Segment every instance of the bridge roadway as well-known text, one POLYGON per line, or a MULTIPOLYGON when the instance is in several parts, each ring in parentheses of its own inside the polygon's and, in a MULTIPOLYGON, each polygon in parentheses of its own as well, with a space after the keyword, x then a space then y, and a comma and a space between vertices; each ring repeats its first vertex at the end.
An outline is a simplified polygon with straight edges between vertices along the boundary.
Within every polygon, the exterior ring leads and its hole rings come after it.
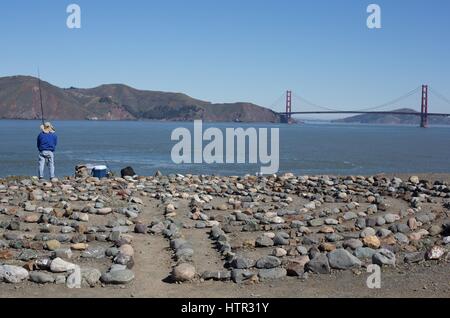
MULTIPOLYGON (((280 115, 288 115, 311 114, 381 114, 386 115, 390 114, 395 115, 407 115, 422 116, 423 114, 419 112, 406 112, 386 111, 305 111, 301 112, 297 112, 285 113, 287 112, 277 113, 280 115)), ((431 116, 450 117, 450 114, 442 113, 427 113, 427 116, 431 116)))

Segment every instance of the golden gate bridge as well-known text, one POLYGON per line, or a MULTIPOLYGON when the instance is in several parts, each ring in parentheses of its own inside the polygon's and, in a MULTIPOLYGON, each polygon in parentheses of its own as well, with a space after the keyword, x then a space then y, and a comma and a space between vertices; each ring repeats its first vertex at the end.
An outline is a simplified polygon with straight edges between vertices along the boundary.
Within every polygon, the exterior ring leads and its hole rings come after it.
POLYGON ((391 101, 369 108, 358 110, 340 110, 329 107, 322 106, 309 101, 302 97, 294 95, 292 91, 288 90, 285 97, 285 112, 278 113, 281 117, 283 123, 289 123, 293 122, 293 115, 325 114, 370 114, 393 115, 398 115, 402 116, 407 115, 420 116, 420 127, 427 128, 429 123, 429 118, 434 116, 439 117, 450 117, 450 113, 437 113, 429 112, 429 94, 431 94, 442 101, 450 105, 450 100, 440 93, 426 85, 422 85, 407 93, 391 101), (421 92, 420 97, 420 112, 410 111, 380 111, 379 109, 395 104, 419 92, 421 92), (305 111, 293 111, 292 106, 293 96, 302 103, 319 109, 321 110, 305 111))

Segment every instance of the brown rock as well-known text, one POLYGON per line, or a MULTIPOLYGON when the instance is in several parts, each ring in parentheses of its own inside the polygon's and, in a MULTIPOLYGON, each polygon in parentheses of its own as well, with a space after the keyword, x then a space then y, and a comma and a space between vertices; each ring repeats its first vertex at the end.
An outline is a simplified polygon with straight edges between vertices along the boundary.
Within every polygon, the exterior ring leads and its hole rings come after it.
POLYGON ((9 260, 13 259, 15 255, 14 254, 12 251, 8 250, 1 250, 0 253, 0 260, 9 260))
POLYGON ((327 243, 323 243, 318 247, 323 251, 330 252, 336 249, 336 246, 333 244, 329 243, 325 242, 327 243))
POLYGON ((76 225, 76 231, 81 234, 83 234, 87 232, 87 228, 88 228, 86 224, 82 223, 80 223, 76 225))
POLYGON ((376 236, 368 236, 364 238, 363 237, 363 241, 364 245, 370 248, 377 249, 380 247, 381 243, 378 237, 376 236))
POLYGON ((134 254, 134 250, 132 246, 128 244, 122 244, 119 249, 120 253, 126 256, 128 256, 132 257, 134 254))
POLYGON ((398 242, 397 241, 393 235, 390 235, 386 237, 381 240, 381 243, 384 245, 394 245, 398 242))
POLYGON ((334 227, 328 226, 322 226, 319 230, 319 232, 329 234, 329 233, 333 233, 335 232, 333 228, 334 227))
POLYGON ((417 220, 413 217, 409 219, 408 220, 408 226, 409 226, 411 230, 416 230, 418 228, 418 224, 417 220))
POLYGON ((60 248, 61 246, 60 242, 56 240, 50 240, 46 242, 46 248, 51 251, 54 251, 60 248))
POLYGON ((29 244, 29 248, 34 250, 38 250, 40 251, 44 250, 45 247, 43 242, 37 241, 31 241, 29 244))
POLYGON ((88 248, 88 244, 84 243, 76 243, 71 245, 71 249, 76 250, 86 250, 88 248))
POLYGON ((24 222, 29 223, 37 223, 39 220, 41 216, 39 214, 33 213, 34 214, 30 214, 26 216, 25 215, 24 222))
POLYGON ((65 210, 64 210, 60 208, 55 208, 53 212, 53 215, 58 218, 60 218, 64 217, 65 213, 65 210))

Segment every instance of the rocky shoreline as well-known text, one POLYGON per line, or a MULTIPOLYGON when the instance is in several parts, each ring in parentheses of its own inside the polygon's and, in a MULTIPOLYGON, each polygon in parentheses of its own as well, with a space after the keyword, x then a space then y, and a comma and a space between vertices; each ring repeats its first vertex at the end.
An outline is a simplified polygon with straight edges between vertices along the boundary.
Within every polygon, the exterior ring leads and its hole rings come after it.
MULTIPOLYGON (((215 281, 243 284, 257 284, 267 281, 295 279, 305 280, 312 275, 327 275, 334 271, 352 271, 356 273, 372 263, 385 268, 428 262, 449 263, 450 234, 450 186, 447 182, 410 176, 403 178, 383 176, 295 176, 291 174, 267 177, 225 177, 182 175, 157 176, 152 177, 118 178, 106 179, 69 177, 51 182, 42 182, 32 178, 0 179, 0 288, 3 283, 15 284, 64 285, 68 287, 99 288, 111 285, 129 285, 135 281, 135 241, 157 236, 165 237, 167 249, 160 253, 168 253, 172 260, 167 272, 167 283, 181 283, 215 281)), ((150 255, 157 263, 160 255, 150 255)))

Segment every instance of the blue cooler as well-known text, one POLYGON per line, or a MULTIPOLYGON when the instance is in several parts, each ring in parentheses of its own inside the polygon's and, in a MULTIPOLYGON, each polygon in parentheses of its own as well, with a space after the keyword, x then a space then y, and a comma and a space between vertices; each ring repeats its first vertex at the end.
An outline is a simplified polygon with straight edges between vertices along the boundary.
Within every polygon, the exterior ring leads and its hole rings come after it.
POLYGON ((106 166, 102 165, 103 166, 94 166, 94 168, 92 170, 92 176, 100 179, 102 178, 106 178, 108 175, 108 169, 106 166))

